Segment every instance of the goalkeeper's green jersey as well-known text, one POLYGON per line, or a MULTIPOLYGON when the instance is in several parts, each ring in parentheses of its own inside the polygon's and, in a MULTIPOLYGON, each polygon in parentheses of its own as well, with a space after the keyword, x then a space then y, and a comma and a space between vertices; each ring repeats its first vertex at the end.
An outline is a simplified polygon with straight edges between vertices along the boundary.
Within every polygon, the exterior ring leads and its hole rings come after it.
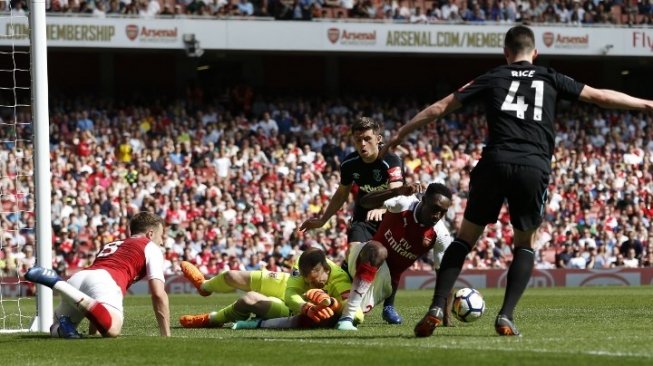
MULTIPOLYGON (((291 275, 287 282, 285 294, 285 302, 289 309, 296 315, 301 313, 301 308, 306 302, 302 295, 311 288, 305 281, 303 277, 299 274, 298 261, 293 265, 293 270, 291 275)), ((341 304, 345 303, 343 297, 347 299, 351 288, 351 280, 348 273, 335 263, 328 259, 326 260, 330 268, 330 275, 323 289, 327 293, 332 297, 338 300, 341 304)))

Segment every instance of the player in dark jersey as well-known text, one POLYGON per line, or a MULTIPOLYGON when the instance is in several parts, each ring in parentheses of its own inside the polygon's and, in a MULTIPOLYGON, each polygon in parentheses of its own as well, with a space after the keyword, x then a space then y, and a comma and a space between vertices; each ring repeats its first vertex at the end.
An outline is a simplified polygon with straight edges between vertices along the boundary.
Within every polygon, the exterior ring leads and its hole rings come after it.
POLYGON ((76 329, 81 320, 86 317, 94 328, 99 331, 103 337, 115 337, 120 334, 123 323, 123 296, 132 284, 142 278, 148 279, 152 303, 161 336, 170 336, 169 311, 168 297, 165 291, 165 280, 163 272, 163 255, 161 249, 163 244, 164 226, 162 218, 150 212, 140 212, 130 219, 130 237, 104 245, 92 266, 76 273, 65 282, 53 270, 36 266, 29 269, 25 276, 26 280, 48 286, 61 295, 62 301, 55 311, 55 319, 50 331, 52 337, 71 338, 81 338, 76 329))
POLYGON ((578 82, 551 69, 532 65, 537 54, 533 31, 525 26, 515 26, 507 32, 504 43, 504 54, 508 65, 500 66, 477 78, 453 93, 421 111, 392 137, 381 153, 399 144, 407 135, 431 122, 448 114, 466 104, 479 100, 484 103, 488 126, 488 139, 481 158, 471 174, 469 198, 458 235, 446 251, 437 277, 433 300, 428 312, 415 328, 416 336, 430 336, 436 327, 442 323, 442 313, 446 298, 459 275, 465 259, 488 224, 496 222, 502 203, 507 201, 514 232, 514 258, 508 273, 504 301, 495 321, 495 329, 500 335, 515 336, 520 334, 513 321, 513 312, 529 281, 534 264, 533 242, 536 231, 542 221, 543 209, 547 196, 551 160, 555 141, 554 122, 555 104, 558 99, 579 100, 607 108, 653 111, 653 101, 635 98, 623 93, 604 89, 596 89, 578 82))
MULTIPOLYGON (((347 200, 355 184, 358 190, 355 202, 353 214, 348 233, 348 242, 365 242, 372 238, 377 229, 385 210, 380 208, 372 209, 363 208, 360 204, 360 199, 368 193, 402 186, 404 180, 402 163, 399 157, 393 153, 387 152, 383 155, 379 155, 379 145, 382 138, 380 134, 381 128, 379 123, 368 117, 360 117, 351 126, 352 138, 356 151, 350 154, 340 163, 340 184, 320 218, 307 219, 300 227, 300 231, 321 228, 342 206, 347 200)), ((402 320, 393 305, 396 287, 384 304, 383 319, 392 324, 399 324, 402 320)))

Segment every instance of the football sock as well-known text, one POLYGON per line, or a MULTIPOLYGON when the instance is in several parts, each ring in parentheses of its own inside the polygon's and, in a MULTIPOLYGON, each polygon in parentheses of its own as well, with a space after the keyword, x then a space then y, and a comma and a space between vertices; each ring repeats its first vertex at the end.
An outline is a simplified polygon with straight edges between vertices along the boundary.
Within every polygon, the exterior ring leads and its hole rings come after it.
POLYGON ((62 297, 65 302, 76 307, 80 311, 85 314, 90 311, 91 307, 96 303, 96 300, 87 295, 65 281, 58 281, 53 287, 62 297))
POLYGON ((284 303, 272 301, 270 307, 264 316, 264 318, 269 319, 284 317, 288 317, 290 313, 289 309, 288 308, 284 303))
POLYGON ((106 335, 111 327, 112 323, 112 319, 111 315, 105 306, 101 302, 96 302, 90 309, 86 316, 89 320, 96 328, 102 335, 106 335))
POLYGON ((76 307, 79 311, 83 313, 102 335, 105 335, 112 325, 112 319, 111 315, 105 306, 101 303, 82 292, 65 281, 59 281, 54 285, 53 289, 57 291, 65 302, 76 307))
POLYGON ((346 307, 342 314, 342 318, 348 317, 353 319, 356 313, 357 309, 359 309, 363 297, 369 289, 375 277, 378 270, 376 267, 368 263, 360 263, 356 268, 356 274, 353 280, 346 307))
POLYGON ((397 291, 397 287, 393 286, 391 295, 387 298, 385 299, 384 303, 384 307, 387 306, 393 306, 394 304, 395 296, 397 291))
MULTIPOLYGON (((290 317, 275 318, 264 320, 260 323, 260 328, 279 329, 300 328, 302 327, 301 320, 302 316, 294 316, 290 317)), ((312 324, 314 323, 308 322, 306 324, 312 324)))
POLYGON ((205 291, 221 293, 227 293, 235 291, 233 287, 226 283, 225 278, 225 274, 228 272, 223 272, 218 275, 204 282, 201 287, 205 291))
POLYGON ((446 303, 448 295, 451 292, 460 273, 466 257, 472 249, 470 245, 464 241, 458 238, 456 238, 445 251, 440 268, 437 273, 436 285, 432 302, 431 307, 437 306, 442 309, 446 309, 446 303))
POLYGON ((209 313, 209 324, 213 325, 216 324, 223 324, 226 322, 221 322, 217 320, 217 316, 218 312, 216 311, 209 313))
POLYGON ((534 253, 533 249, 520 247, 515 250, 513 261, 508 271, 506 288, 503 305, 499 313, 505 315, 510 319, 512 319, 514 309, 526 288, 530 280, 534 264, 534 253))
POLYGON ((232 322, 240 320, 246 320, 250 316, 249 312, 241 312, 235 309, 235 304, 237 303, 233 303, 218 311, 214 316, 210 316, 211 320, 215 320, 218 323, 223 323, 232 322))

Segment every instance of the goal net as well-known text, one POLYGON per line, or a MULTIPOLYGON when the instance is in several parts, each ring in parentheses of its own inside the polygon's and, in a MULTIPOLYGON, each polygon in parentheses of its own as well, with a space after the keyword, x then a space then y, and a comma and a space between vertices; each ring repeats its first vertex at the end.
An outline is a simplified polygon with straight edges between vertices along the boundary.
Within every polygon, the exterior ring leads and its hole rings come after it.
POLYGON ((31 1, 30 8, 34 14, 29 14, 23 9, 11 7, 17 2, 0 0, 0 315, 0 332, 35 331, 46 331, 52 317, 52 292, 25 281, 23 277, 26 270, 36 264, 51 267, 49 154, 47 106, 47 75, 44 83, 34 78, 42 79, 47 58, 41 60, 38 66, 35 57, 45 55, 45 36, 35 44, 31 30, 45 33, 45 2, 31 1), (34 26, 34 19, 42 24, 34 26), (48 214, 40 215, 46 208, 48 214), (46 164, 38 159, 45 158, 46 164))

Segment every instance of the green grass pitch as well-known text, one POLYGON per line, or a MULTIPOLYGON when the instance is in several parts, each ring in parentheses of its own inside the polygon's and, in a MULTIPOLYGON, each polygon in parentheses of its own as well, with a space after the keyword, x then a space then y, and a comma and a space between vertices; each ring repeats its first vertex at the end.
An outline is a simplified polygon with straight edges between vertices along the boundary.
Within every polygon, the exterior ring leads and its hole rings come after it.
MULTIPOLYGON (((419 340, 413 336, 413 327, 426 310, 432 291, 401 291, 397 297, 397 305, 405 320, 403 325, 395 326, 387 325, 381 320, 379 307, 370 313, 358 332, 338 332, 334 330, 266 330, 234 331, 230 329, 182 329, 177 322, 181 314, 206 312, 233 301, 238 294, 214 295, 207 298, 188 295, 174 295, 170 296, 173 338, 165 339, 159 337, 148 296, 127 297, 125 307, 126 324, 119 339, 88 338, 81 340, 51 339, 44 334, 0 334, 0 351, 3 365, 295 365, 363 366, 372 365, 588 365, 653 365, 653 287, 598 287, 593 288, 546 288, 528 289, 517 310, 516 321, 524 336, 520 338, 499 337, 494 333, 493 321, 503 296, 503 289, 481 289, 487 304, 487 313, 478 322, 467 324, 457 323, 455 328, 438 328, 433 337, 419 340)), ((88 328, 85 321, 81 329, 88 328)))

